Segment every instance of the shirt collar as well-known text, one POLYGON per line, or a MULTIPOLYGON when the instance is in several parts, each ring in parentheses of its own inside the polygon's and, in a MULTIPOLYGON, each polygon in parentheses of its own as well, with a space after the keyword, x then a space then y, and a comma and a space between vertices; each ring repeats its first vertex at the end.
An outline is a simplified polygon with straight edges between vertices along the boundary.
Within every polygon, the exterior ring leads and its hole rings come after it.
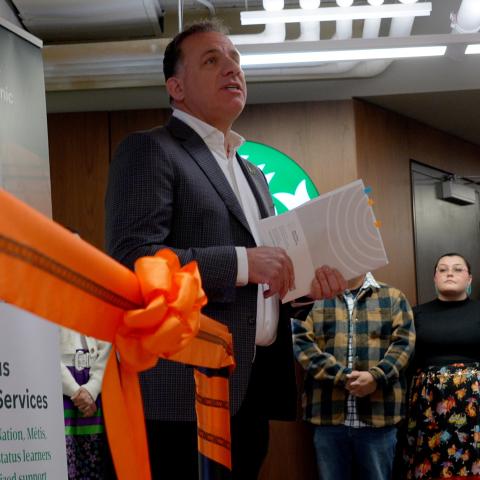
POLYGON ((371 289, 378 289, 381 287, 380 286, 373 276, 372 272, 367 272, 365 276, 364 280, 359 290, 358 291, 359 293, 366 290, 371 289))
MULTIPOLYGON (((209 147, 215 144, 219 144, 224 145, 225 137, 223 133, 211 125, 184 111, 179 109, 174 109, 172 115, 185 123, 196 132, 209 147)), ((227 141, 228 149, 230 152, 230 158, 245 141, 243 137, 230 129, 227 135, 227 141)))

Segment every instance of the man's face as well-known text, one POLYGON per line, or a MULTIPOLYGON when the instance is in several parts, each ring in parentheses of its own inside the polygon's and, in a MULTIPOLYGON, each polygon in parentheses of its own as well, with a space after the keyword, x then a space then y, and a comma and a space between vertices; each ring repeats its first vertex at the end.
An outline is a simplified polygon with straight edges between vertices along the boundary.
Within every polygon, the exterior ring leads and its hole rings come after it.
POLYGON ((246 85, 243 71, 240 66, 240 55, 227 36, 216 32, 194 34, 184 40, 181 45, 182 59, 177 68, 177 73, 167 81, 167 89, 174 102, 174 106, 179 108, 213 126, 225 133, 244 108, 246 100, 246 85))

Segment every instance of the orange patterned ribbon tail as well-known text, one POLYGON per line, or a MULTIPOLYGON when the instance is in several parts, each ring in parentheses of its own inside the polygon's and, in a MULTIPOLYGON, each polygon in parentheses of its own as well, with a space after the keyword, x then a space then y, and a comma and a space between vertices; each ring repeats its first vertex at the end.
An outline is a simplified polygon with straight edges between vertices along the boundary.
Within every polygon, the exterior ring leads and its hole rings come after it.
MULTIPOLYGON (((105 371, 102 393, 108 438, 119 480, 147 480, 151 478, 138 372, 152 367, 161 358, 213 369, 233 368, 232 340, 227 328, 199 313, 206 301, 198 270, 194 263, 181 267, 175 253, 164 249, 154 257, 145 257, 137 260, 134 273, 21 202, 4 191, 0 191, 0 298, 57 324, 112 343, 112 351, 105 371)), ((230 469, 229 432, 224 410, 212 409, 213 417, 209 414, 198 417, 199 429, 211 436, 217 431, 229 443, 206 453, 230 469)), ((212 379, 196 378, 198 391, 214 396, 217 391, 228 392, 228 383, 215 386, 212 379)))

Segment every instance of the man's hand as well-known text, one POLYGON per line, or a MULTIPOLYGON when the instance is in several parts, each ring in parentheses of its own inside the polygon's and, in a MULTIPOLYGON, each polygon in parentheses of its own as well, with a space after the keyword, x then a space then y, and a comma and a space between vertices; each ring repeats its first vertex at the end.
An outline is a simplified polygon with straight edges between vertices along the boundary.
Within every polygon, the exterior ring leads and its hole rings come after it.
POLYGON ((270 288, 264 292, 264 297, 268 298, 278 293, 282 299, 286 294, 294 285, 294 271, 292 261, 283 248, 262 246, 261 247, 249 248, 246 249, 248 261, 249 283, 262 284, 267 284, 270 288))
POLYGON ((96 404, 89 392, 84 388, 80 387, 74 394, 71 398, 74 404, 80 411, 84 417, 90 417, 94 415, 97 410, 96 404))
POLYGON ((346 375, 348 379, 346 387, 349 392, 353 395, 357 397, 364 397, 371 394, 375 391, 377 387, 377 383, 373 376, 370 372, 366 371, 357 371, 355 370, 351 373, 346 375))
POLYGON ((347 283, 342 274, 337 269, 326 266, 321 267, 316 269, 314 279, 312 280, 311 289, 309 296, 315 300, 328 299, 333 298, 344 291, 347 287, 347 283))

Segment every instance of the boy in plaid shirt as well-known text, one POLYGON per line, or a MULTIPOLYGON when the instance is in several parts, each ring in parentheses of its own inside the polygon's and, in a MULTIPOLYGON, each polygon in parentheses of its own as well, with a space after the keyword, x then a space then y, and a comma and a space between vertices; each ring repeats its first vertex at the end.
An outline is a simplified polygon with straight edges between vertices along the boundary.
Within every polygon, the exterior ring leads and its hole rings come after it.
POLYGON ((403 293, 387 284, 377 282, 370 272, 365 275, 351 280, 346 291, 336 298, 316 301, 306 321, 292 320, 294 349, 298 361, 306 371, 303 397, 304 419, 314 425, 314 439, 319 475, 322 480, 351 480, 353 471, 360 479, 377 480, 387 480, 391 478, 396 442, 396 424, 404 417, 406 381, 404 372, 414 348, 415 335, 412 309, 403 293))

